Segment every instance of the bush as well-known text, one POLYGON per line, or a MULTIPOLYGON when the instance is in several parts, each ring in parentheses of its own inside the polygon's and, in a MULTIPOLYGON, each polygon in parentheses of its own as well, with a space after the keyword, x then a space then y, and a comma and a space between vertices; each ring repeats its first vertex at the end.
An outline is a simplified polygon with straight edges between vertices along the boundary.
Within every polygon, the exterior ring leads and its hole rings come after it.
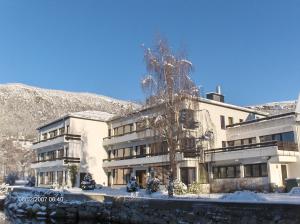
POLYGON ((136 181, 135 176, 134 178, 133 176, 127 184, 127 188, 126 186, 127 192, 135 192, 139 190, 139 186, 137 182, 136 181))
POLYGON ((203 193, 203 184, 196 182, 192 183, 188 188, 188 192, 192 194, 198 194, 203 193))
POLYGON ((173 180, 170 178, 169 177, 169 182, 167 187, 168 189, 168 193, 169 197, 173 197, 175 193, 176 196, 177 195, 181 195, 187 193, 187 187, 184 183, 177 179, 173 180))
POLYGON ((17 173, 13 172, 9 174, 5 177, 5 183, 10 185, 14 185, 16 181, 18 178, 18 177, 17 173))
POLYGON ((92 177, 93 176, 89 173, 87 173, 84 177, 83 181, 81 183, 81 189, 86 190, 94 190, 96 186, 96 184, 92 177))
POLYGON ((148 179, 146 189, 147 193, 151 194, 152 193, 159 191, 160 187, 160 180, 156 177, 152 178, 150 178, 148 179))

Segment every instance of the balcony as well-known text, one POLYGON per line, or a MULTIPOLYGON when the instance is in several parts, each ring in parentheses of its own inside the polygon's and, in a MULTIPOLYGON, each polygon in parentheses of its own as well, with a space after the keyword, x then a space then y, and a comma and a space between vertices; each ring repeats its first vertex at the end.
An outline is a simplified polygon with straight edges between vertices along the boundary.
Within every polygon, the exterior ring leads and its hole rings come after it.
POLYGON ((32 168, 34 169, 39 168, 53 167, 62 166, 70 164, 73 164, 80 163, 80 158, 74 157, 58 157, 60 158, 49 159, 37 161, 32 162, 31 167, 32 168))
POLYGON ((33 143, 32 149, 36 149, 46 147, 50 145, 62 144, 71 141, 69 140, 73 140, 80 141, 81 139, 81 135, 69 134, 61 134, 63 135, 58 135, 54 137, 45 139, 43 140, 38 141, 33 143))
POLYGON ((113 136, 104 138, 103 141, 103 146, 115 145, 116 144, 124 142, 129 142, 134 141, 143 140, 147 138, 150 138, 154 136, 154 131, 149 128, 141 130, 131 132, 121 135, 113 136))
POLYGON ((272 158, 272 162, 279 162, 277 163, 283 162, 287 163, 292 162, 296 162, 298 155, 299 157, 299 152, 297 144, 288 142, 270 141, 272 142, 267 142, 254 144, 237 146, 221 148, 213 149, 205 151, 205 161, 208 162, 224 161, 233 160, 246 159, 260 157, 265 157, 272 158))
MULTIPOLYGON (((132 166, 140 166, 159 163, 165 163, 169 162, 169 157, 168 152, 161 152, 163 153, 155 154, 147 154, 134 156, 130 156, 121 158, 107 159, 103 160, 103 167, 110 168, 108 167, 113 167, 132 166)), ((183 159, 183 157, 181 153, 177 153, 176 156, 176 160, 179 161, 183 159)))

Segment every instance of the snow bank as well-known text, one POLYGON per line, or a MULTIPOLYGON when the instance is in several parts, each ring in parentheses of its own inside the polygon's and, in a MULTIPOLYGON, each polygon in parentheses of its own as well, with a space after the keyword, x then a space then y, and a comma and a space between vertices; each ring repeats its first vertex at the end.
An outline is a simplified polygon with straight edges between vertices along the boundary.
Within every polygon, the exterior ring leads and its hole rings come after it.
POLYGON ((236 192, 222 196, 220 199, 226 201, 248 201, 246 202, 253 201, 266 201, 266 200, 263 196, 253 192, 247 191, 236 191, 236 192))

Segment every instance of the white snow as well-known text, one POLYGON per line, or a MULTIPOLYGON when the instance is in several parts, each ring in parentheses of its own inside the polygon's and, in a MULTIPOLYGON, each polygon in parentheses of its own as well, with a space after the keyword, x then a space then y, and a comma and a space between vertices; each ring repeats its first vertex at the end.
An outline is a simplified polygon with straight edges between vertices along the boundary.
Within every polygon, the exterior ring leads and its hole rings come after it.
MULTIPOLYGON (((230 202, 234 202, 243 203, 241 202, 250 203, 259 203, 294 204, 300 204, 300 199, 299 188, 294 190, 296 191, 293 194, 289 193, 257 193, 249 191, 237 191, 233 193, 223 193, 201 194, 192 194, 176 195, 172 198, 169 198, 167 191, 162 191, 154 193, 149 195, 144 189, 140 189, 137 193, 131 193, 127 192, 125 187, 114 188, 108 187, 102 187, 104 188, 94 190, 84 191, 79 188, 74 188, 62 190, 63 189, 56 190, 52 190, 60 192, 76 194, 95 195, 103 195, 119 197, 142 198, 156 199, 169 200, 190 200, 209 201, 230 202)), ((43 191, 44 190, 40 188, 29 188, 33 190, 43 191)), ((25 197, 29 193, 24 193, 25 197)), ((24 188, 23 186, 18 188, 24 188)), ((49 189, 43 189, 46 191, 49 189)))
POLYGON ((236 191, 236 192, 229 194, 223 195, 225 196, 220 197, 221 200, 230 201, 247 201, 245 202, 254 201, 266 201, 266 199, 261 195, 253 192, 247 191, 236 191))

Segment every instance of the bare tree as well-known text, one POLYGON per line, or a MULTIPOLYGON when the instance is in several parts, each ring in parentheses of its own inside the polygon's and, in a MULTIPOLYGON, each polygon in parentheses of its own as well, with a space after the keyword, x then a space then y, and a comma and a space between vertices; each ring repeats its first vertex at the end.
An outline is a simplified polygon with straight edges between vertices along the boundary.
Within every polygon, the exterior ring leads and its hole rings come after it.
MULTIPOLYGON (((190 103, 192 108, 197 105, 193 99, 199 97, 199 90, 191 79, 192 63, 188 60, 186 58, 183 53, 176 54, 172 52, 166 40, 159 39, 152 50, 149 48, 145 49, 144 58, 148 73, 141 82, 142 88, 146 96, 146 107, 158 107, 157 113, 154 118, 150 120, 149 124, 152 130, 153 130, 158 141, 166 141, 169 150, 170 170, 170 177, 173 181, 177 176, 177 168, 176 153, 177 153, 183 138, 186 136, 186 131, 183 127, 183 123, 187 122, 189 118, 183 116, 189 116, 189 115, 181 113, 182 103, 184 101, 190 103)), ((194 122, 192 118, 190 122, 194 122)))

